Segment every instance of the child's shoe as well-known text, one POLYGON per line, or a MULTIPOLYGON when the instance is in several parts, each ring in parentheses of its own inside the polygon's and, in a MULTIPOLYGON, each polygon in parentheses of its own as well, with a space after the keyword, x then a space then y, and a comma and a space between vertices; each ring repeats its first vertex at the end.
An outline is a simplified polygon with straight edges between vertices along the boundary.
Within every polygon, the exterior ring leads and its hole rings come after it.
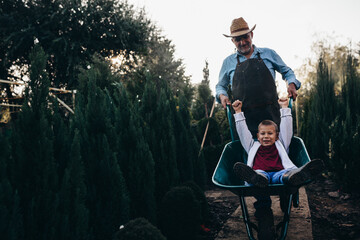
POLYGON ((285 173, 282 178, 284 184, 288 184, 292 186, 299 186, 314 178, 317 174, 321 173, 324 168, 324 164, 322 160, 320 159, 315 159, 302 166, 302 167, 285 173))
POLYGON ((243 163, 239 162, 238 162, 234 164, 233 169, 236 176, 252 185, 263 188, 267 186, 268 184, 268 179, 266 176, 256 172, 250 167, 243 163))

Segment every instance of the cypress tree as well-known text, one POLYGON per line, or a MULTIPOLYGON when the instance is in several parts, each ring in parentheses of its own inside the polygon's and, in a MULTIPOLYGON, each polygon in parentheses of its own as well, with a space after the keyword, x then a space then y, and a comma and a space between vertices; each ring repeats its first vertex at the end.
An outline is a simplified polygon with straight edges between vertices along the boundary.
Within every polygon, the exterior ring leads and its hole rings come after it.
MULTIPOLYGON (((140 125, 141 120, 136 107, 133 107, 126 90, 119 82, 119 75, 112 74, 108 64, 97 58, 96 64, 92 65, 91 70, 84 73, 80 78, 81 87, 83 95, 90 96, 85 98, 77 98, 84 104, 88 104, 94 88, 98 88, 99 93, 95 93, 100 99, 92 102, 99 102, 100 109, 97 110, 97 114, 101 116, 106 124, 102 131, 106 136, 109 145, 110 151, 114 153, 123 175, 130 199, 130 214, 131 218, 140 217, 145 217, 151 221, 156 223, 156 209, 154 193, 155 184, 154 175, 154 165, 151 153, 143 135, 140 125), (89 78, 91 78, 93 83, 89 82, 89 78)), ((80 118, 84 121, 86 120, 79 114, 80 118)), ((99 123, 97 127, 101 127, 103 123, 99 123)), ((88 136, 86 131, 84 134, 88 136)), ((88 110, 93 112, 93 109, 88 110)))
POLYGON ((115 154, 111 152, 105 135, 97 141, 97 146, 103 150, 98 156, 98 163, 94 165, 92 176, 93 178, 93 187, 89 195, 90 204, 95 208, 91 209, 93 213, 91 217, 91 227, 94 232, 94 237, 98 239, 110 239, 115 230, 122 224, 129 220, 129 206, 128 193, 127 193, 123 176, 119 166, 116 160, 115 154))
POLYGON ((85 172, 80 153, 80 142, 79 131, 75 129, 75 134, 73 140, 69 156, 69 161, 64 173, 61 188, 59 194, 59 199, 61 199, 59 206, 59 211, 61 215, 58 220, 57 229, 58 233, 57 235, 58 239, 89 239, 88 222, 89 214, 89 210, 87 209, 85 204, 86 190, 84 179, 85 172))
POLYGON ((190 104, 188 99, 181 93, 178 99, 178 111, 175 112, 176 114, 174 118, 175 126, 174 125, 176 139, 178 166, 182 182, 191 181, 195 181, 199 186, 204 187, 206 182, 206 172, 205 163, 203 155, 198 156, 198 152, 200 148, 200 145, 196 138, 195 132, 191 129, 190 122, 191 121, 190 116, 189 106, 190 104))
POLYGON ((159 186, 158 190, 159 196, 163 196, 171 187, 177 185, 179 180, 179 176, 178 169, 176 161, 176 143, 173 126, 173 120, 171 111, 175 109, 171 109, 170 101, 166 94, 164 89, 160 90, 159 102, 156 109, 156 115, 158 116, 158 120, 154 129, 156 131, 158 146, 158 152, 159 162, 158 169, 159 171, 157 176, 159 181, 158 183, 162 182, 159 186), (163 182, 160 180, 162 177, 158 175, 162 175, 167 171, 167 182, 163 182))
POLYGON ((196 92, 196 98, 193 104, 192 109, 192 114, 194 119, 197 120, 204 118, 208 119, 210 114, 211 108, 214 102, 214 98, 211 94, 211 90, 209 86, 210 81, 209 76, 209 72, 208 63, 209 62, 205 61, 205 66, 203 69, 203 78, 201 82, 197 85, 196 92))
POLYGON ((179 175, 176 160, 176 145, 173 126, 172 111, 169 100, 169 92, 166 90, 167 88, 166 82, 159 82, 157 86, 148 79, 147 80, 142 100, 141 99, 140 113, 143 117, 144 121, 145 136, 150 148, 155 164, 155 194, 158 205, 165 193, 169 190, 171 186, 175 186, 179 180, 179 175))
POLYGON ((53 108, 52 121, 52 125, 54 137, 53 146, 53 154, 55 161, 57 165, 57 171, 60 180, 64 173, 65 169, 68 163, 70 156, 70 152, 72 140, 71 140, 69 132, 70 130, 68 119, 62 115, 57 103, 55 99, 51 99, 53 108))
POLYGON ((320 158, 327 161, 329 157, 330 126, 335 116, 335 110, 336 106, 334 85, 334 81, 329 72, 328 66, 322 57, 320 57, 318 64, 316 80, 314 86, 312 90, 310 105, 308 115, 308 125, 306 126, 308 133, 307 143, 308 149, 312 158, 320 158))
POLYGON ((191 138, 191 134, 189 124, 190 120, 189 115, 187 112, 187 103, 185 99, 181 93, 178 102, 178 106, 174 106, 172 107, 178 110, 171 112, 175 115, 173 116, 174 122, 174 133, 176 141, 176 154, 177 164, 179 172, 181 182, 192 181, 194 180, 194 166, 196 155, 193 155, 193 148, 197 146, 192 145, 191 138))
POLYGON ((359 191, 360 185, 360 181, 358 177, 358 170, 360 167, 360 161, 359 157, 360 151, 359 147, 360 141, 359 133, 360 127, 360 115, 357 106, 360 102, 359 94, 360 78, 357 72, 357 60, 349 53, 345 69, 345 80, 342 86, 341 98, 338 111, 337 116, 332 125, 332 156, 330 164, 331 169, 336 173, 336 179, 343 185, 345 190, 359 191))
POLYGON ((20 199, 17 191, 15 191, 12 203, 13 203, 12 209, 11 210, 11 214, 8 219, 7 219, 9 223, 7 231, 8 231, 8 236, 4 238, 6 239, 13 240, 19 240, 24 239, 23 220, 23 216, 21 212, 20 203, 20 199))
POLYGON ((23 223, 23 218, 22 214, 20 210, 20 201, 19 196, 17 191, 13 191, 10 180, 11 180, 11 176, 9 176, 9 161, 11 164, 10 145, 7 135, 0 132, 0 144, 1 148, 0 155, 0 236, 5 239, 19 240, 24 238, 23 223))
POLYGON ((360 111, 358 105, 360 102, 360 79, 358 71, 359 64, 358 59, 357 59, 350 53, 348 53, 347 58, 345 69, 345 79, 344 83, 342 87, 343 109, 348 108, 349 108, 351 117, 351 120, 355 122, 358 115, 360 115, 360 111))
POLYGON ((54 224, 57 217, 56 209, 57 205, 56 193, 58 189, 58 183, 56 167, 53 156, 53 133, 51 123, 51 113, 48 107, 48 96, 49 82, 47 74, 44 69, 46 64, 46 56, 40 46, 36 45, 34 48, 30 57, 31 61, 29 87, 26 91, 25 101, 17 122, 16 121, 12 137, 13 154, 14 162, 11 171, 13 178, 13 188, 18 189, 19 203, 19 207, 23 210, 24 220, 24 235, 26 239, 51 239, 55 238, 55 233, 54 224))
POLYGON ((117 161, 116 153, 109 144, 109 139, 113 138, 114 127, 109 116, 112 116, 113 106, 109 104, 105 91, 96 85, 102 81, 102 76, 98 70, 93 67, 80 77, 83 81, 82 86, 77 97, 79 101, 77 105, 73 128, 78 128, 80 135, 81 154, 86 170, 85 175, 85 179, 87 186, 86 205, 90 212, 89 221, 89 230, 95 239, 110 239, 114 231, 121 224, 129 221, 129 200, 122 172, 117 161))
MULTIPOLYGON (((303 107, 303 117, 300 130, 301 134, 305 141, 310 154, 313 157, 329 158, 328 164, 328 168, 334 175, 337 181, 347 190, 358 191, 360 184, 357 171, 360 167, 359 162, 359 148, 360 140, 358 134, 360 129, 359 118, 359 108, 355 107, 360 103, 360 80, 358 70, 358 61, 347 47, 338 46, 334 49, 326 48, 322 48, 322 53, 319 59, 316 76, 314 78, 314 84, 312 82, 309 96, 306 96, 303 107), (331 73, 326 63, 331 63, 331 73)), ((314 76, 312 72, 308 74, 314 76)))
POLYGON ((126 91, 120 83, 115 88, 113 99, 116 106, 114 123, 115 127, 115 131, 118 138, 117 146, 118 158, 119 163, 123 172, 127 187, 129 191, 130 199, 131 218, 144 217, 153 223, 156 223, 156 207, 155 196, 154 161, 148 145, 145 140, 141 126, 141 119, 136 107, 133 107, 126 91))

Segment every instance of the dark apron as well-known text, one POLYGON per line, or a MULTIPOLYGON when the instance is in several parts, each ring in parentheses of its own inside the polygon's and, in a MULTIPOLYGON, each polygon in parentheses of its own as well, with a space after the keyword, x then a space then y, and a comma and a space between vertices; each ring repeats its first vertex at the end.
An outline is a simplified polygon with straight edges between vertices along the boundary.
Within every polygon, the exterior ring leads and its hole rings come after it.
POLYGON ((264 120, 273 120, 279 127, 280 121, 280 107, 278 103, 278 97, 275 82, 269 70, 261 58, 258 52, 257 58, 249 59, 241 63, 240 63, 238 55, 237 58, 238 64, 237 64, 233 78, 232 89, 233 100, 239 100, 243 102, 242 109, 246 118, 247 125, 253 136, 255 137, 257 132, 259 123, 264 120))

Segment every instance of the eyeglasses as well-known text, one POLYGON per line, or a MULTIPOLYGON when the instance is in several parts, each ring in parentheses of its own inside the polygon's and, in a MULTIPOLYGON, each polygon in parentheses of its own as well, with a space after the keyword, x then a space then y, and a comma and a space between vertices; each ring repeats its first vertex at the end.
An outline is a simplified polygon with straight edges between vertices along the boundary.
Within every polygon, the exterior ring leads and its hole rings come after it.
POLYGON ((233 40, 236 42, 240 42, 241 40, 245 40, 249 39, 250 35, 251 34, 244 34, 246 35, 236 36, 238 37, 233 37, 233 40))

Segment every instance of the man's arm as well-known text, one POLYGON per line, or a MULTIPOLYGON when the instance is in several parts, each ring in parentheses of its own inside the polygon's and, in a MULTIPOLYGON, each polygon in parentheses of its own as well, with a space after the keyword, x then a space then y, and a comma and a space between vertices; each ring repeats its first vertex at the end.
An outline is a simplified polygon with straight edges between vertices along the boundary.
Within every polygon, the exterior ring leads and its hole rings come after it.
POLYGON ((288 97, 292 97, 295 102, 297 95, 297 91, 301 86, 301 81, 297 80, 295 75, 292 69, 286 65, 279 55, 273 50, 272 50, 271 54, 274 61, 273 63, 275 70, 279 72, 282 76, 283 79, 287 81, 288 85, 288 90, 287 88, 288 96, 288 97))
POLYGON ((229 66, 226 60, 226 58, 223 62, 219 75, 219 80, 216 86, 216 98, 219 103, 221 103, 224 108, 226 108, 227 107, 225 106, 230 104, 230 101, 227 92, 228 85, 230 84, 230 77, 228 71, 229 66))

